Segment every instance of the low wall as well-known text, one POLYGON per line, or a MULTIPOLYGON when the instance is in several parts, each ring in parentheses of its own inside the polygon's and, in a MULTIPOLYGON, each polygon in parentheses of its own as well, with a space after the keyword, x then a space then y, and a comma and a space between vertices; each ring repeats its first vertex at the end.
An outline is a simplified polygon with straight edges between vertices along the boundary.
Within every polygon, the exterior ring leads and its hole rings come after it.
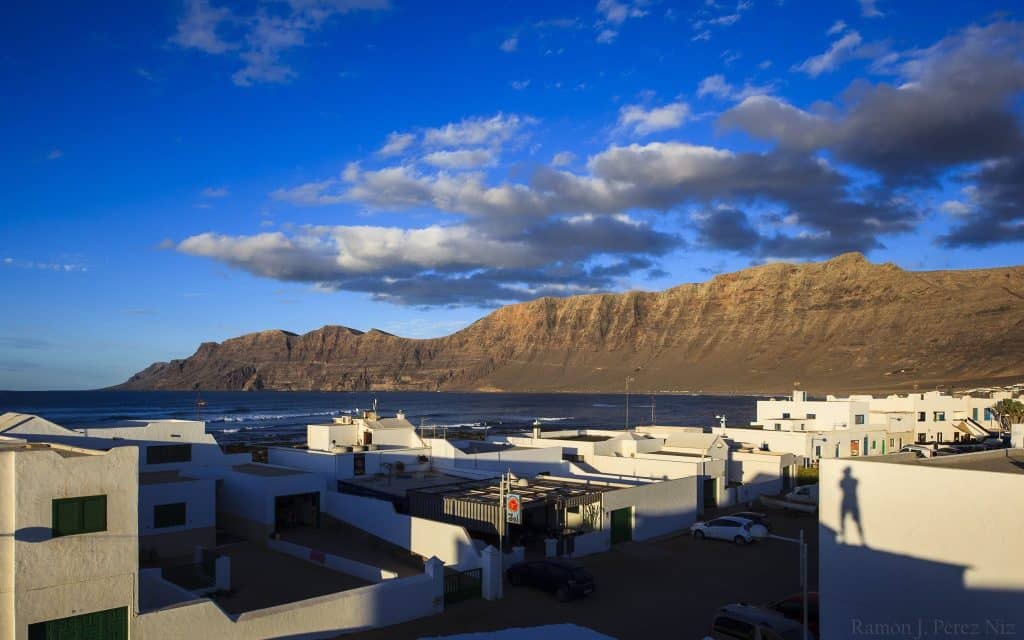
POLYGON ((611 547, 610 532, 607 530, 599 530, 574 537, 572 557, 576 558, 606 551, 611 547))
POLYGON ((481 567, 480 554, 475 547, 473 541, 463 527, 397 513, 390 502, 365 497, 327 491, 321 507, 323 512, 419 555, 425 558, 438 557, 444 564, 463 570, 481 567))
POLYGON ((140 535, 139 540, 140 553, 155 553, 159 556, 165 558, 183 556, 190 556, 196 546, 211 547, 216 546, 216 530, 213 526, 169 533, 150 535, 140 535))
POLYGON ((322 565, 333 570, 376 583, 398 577, 397 573, 353 560, 282 540, 268 540, 267 544, 269 548, 313 563, 322 565))
POLYGON ((312 640, 399 623, 442 612, 444 605, 443 565, 435 559, 428 562, 425 574, 382 582, 378 584, 277 606, 243 613, 233 619, 208 599, 142 614, 133 619, 131 636, 148 640, 178 640, 186 628, 189 640, 247 640, 257 638, 282 638, 312 640))

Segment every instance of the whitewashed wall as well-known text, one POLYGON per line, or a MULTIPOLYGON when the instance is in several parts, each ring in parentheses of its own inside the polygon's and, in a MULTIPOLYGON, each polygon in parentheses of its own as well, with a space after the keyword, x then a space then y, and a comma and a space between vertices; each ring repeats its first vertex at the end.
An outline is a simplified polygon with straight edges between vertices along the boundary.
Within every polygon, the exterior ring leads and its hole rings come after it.
POLYGON ((480 567, 480 556, 465 528, 454 525, 397 513, 390 502, 364 497, 328 491, 322 504, 322 510, 333 517, 358 527, 372 534, 426 558, 437 557, 446 565, 451 565, 463 570, 480 567))
POLYGON ((1024 473, 994 473, 920 464, 896 464, 863 459, 823 460, 820 469, 820 505, 819 518, 821 625, 823 638, 861 637, 866 638, 919 637, 919 624, 925 636, 960 637, 1014 637, 1004 632, 998 636, 986 625, 1000 621, 1015 624, 1017 635, 1024 629, 1024 535, 1024 509, 1019 508, 1024 494, 1024 473), (966 630, 954 634, 935 629, 937 621, 967 625, 966 630), (852 512, 859 512, 861 536, 852 512))
POLYGON ((328 567, 333 570, 376 583, 398 577, 397 573, 347 558, 319 551, 297 544, 281 540, 268 540, 269 548, 306 561, 328 567))
POLYGON ((609 491, 602 494, 603 507, 605 514, 604 529, 610 530, 610 511, 633 506, 633 540, 643 540, 684 530, 696 521, 698 510, 697 498, 698 494, 697 477, 689 477, 609 491))
POLYGON ((443 567, 437 561, 428 563, 426 574, 387 581, 377 584, 278 606, 243 613, 233 618, 225 613, 209 600, 175 606, 139 615, 132 622, 132 637, 148 640, 180 640, 184 629, 190 640, 248 640, 264 638, 314 639, 394 624, 443 612, 443 567))

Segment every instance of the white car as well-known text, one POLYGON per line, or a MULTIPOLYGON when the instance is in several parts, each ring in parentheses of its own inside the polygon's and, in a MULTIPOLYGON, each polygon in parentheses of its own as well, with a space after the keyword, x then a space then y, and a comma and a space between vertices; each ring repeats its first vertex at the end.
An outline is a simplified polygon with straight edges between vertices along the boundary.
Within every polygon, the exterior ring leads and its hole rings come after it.
POLYGON ((740 545, 750 543, 757 539, 766 537, 768 532, 765 527, 745 518, 724 516, 705 522, 698 522, 692 525, 690 529, 694 539, 712 538, 730 541, 740 545))

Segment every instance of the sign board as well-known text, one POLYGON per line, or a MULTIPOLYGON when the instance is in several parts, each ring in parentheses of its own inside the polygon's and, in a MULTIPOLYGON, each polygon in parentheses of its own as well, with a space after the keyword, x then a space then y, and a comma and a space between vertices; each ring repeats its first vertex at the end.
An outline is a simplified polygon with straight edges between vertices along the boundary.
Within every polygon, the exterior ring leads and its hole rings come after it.
POLYGON ((850 453, 851 457, 855 456, 859 456, 860 444, 858 440, 851 440, 850 445, 850 453))
POLYGON ((505 499, 506 522, 514 524, 521 524, 522 520, 522 516, 521 507, 522 507, 520 495, 516 494, 506 494, 505 499))

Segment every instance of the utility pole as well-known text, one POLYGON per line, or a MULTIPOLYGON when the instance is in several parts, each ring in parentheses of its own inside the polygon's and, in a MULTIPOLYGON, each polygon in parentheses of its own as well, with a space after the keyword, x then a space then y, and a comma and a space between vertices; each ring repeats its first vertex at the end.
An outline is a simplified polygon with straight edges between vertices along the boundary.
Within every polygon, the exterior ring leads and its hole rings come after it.
POLYGON ((504 531, 506 524, 506 519, 505 490, 506 474, 502 473, 500 482, 499 493, 499 511, 498 509, 499 521, 498 531, 499 535, 499 544, 498 548, 499 558, 499 566, 498 595, 499 599, 503 597, 503 589, 504 575, 503 562, 504 558, 503 545, 504 531))

